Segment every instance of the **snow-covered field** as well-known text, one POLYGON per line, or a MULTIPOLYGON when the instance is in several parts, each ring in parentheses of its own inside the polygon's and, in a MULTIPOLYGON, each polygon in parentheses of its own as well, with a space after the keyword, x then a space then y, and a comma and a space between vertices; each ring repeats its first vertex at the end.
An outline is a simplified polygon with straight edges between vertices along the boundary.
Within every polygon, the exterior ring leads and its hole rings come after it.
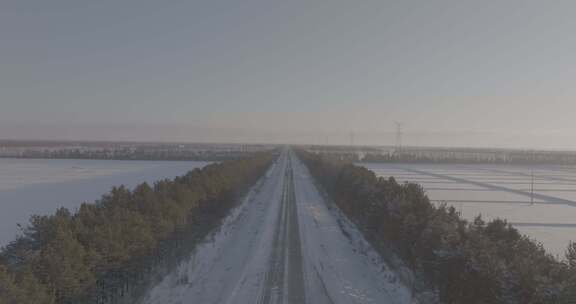
POLYGON ((91 202, 98 199, 112 187, 123 184, 130 188, 142 182, 153 182, 160 179, 175 177, 195 168, 202 167, 208 163, 202 162, 140 161, 77 160, 27 159, 0 159, 0 246, 3 246, 15 238, 18 232, 17 224, 27 224, 30 216, 34 214, 51 214, 59 207, 66 207, 73 211, 83 202, 91 202))
POLYGON ((306 168, 291 152, 284 152, 267 174, 250 192, 239 207, 232 211, 220 228, 207 238, 195 251, 191 257, 151 289, 144 301, 145 304, 216 303, 340 303, 344 304, 365 303, 410 303, 410 295, 397 276, 362 237, 360 233, 335 209, 326 204, 314 184, 306 168))
POLYGON ((472 219, 480 213, 484 219, 504 218, 515 225, 521 232, 542 243, 547 250, 553 254, 562 257, 569 241, 576 240, 576 167, 556 166, 526 166, 463 164, 361 164, 381 176, 393 176, 399 181, 407 181, 421 184, 431 200, 437 203, 445 202, 456 207, 466 219, 472 219), (534 176, 533 192, 532 190, 532 176, 534 176))

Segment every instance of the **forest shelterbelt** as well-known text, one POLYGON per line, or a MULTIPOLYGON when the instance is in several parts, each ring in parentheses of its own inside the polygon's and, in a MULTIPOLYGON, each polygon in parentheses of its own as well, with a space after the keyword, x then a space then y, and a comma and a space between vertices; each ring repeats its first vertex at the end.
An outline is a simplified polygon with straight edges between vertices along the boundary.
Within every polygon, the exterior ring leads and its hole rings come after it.
POLYGON ((431 205, 422 187, 412 183, 399 184, 392 178, 377 177, 373 172, 344 161, 299 150, 300 158, 306 163, 314 177, 335 203, 359 228, 376 249, 383 253, 394 250, 416 274, 412 287, 416 293, 420 290, 433 290, 439 302, 455 304, 520 303, 524 304, 565 303, 576 303, 576 247, 572 242, 566 252, 566 259, 561 261, 546 252, 541 245, 522 235, 505 221, 496 219, 487 223, 479 217, 470 223, 462 219, 453 207, 431 205))
POLYGON ((339 212, 324 200, 305 166, 290 149, 285 148, 266 174, 248 194, 241 205, 234 209, 211 235, 195 249, 193 254, 151 288, 140 304, 227 303, 293 304, 367 304, 371 303, 388 304, 413 304, 409 291, 402 283, 395 272, 364 239, 360 231, 339 212))
POLYGON ((186 255, 206 232, 216 225, 239 200, 242 195, 263 175, 276 155, 268 152, 255 154, 247 158, 212 164, 171 180, 162 180, 151 185, 144 183, 130 190, 122 186, 114 188, 95 203, 84 203, 75 214, 63 208, 48 216, 33 216, 28 227, 24 228, 24 235, 11 243, 0 254, 0 304, 104 303, 114 303, 138 297, 146 287, 147 282, 158 270, 178 263, 180 255, 186 255))

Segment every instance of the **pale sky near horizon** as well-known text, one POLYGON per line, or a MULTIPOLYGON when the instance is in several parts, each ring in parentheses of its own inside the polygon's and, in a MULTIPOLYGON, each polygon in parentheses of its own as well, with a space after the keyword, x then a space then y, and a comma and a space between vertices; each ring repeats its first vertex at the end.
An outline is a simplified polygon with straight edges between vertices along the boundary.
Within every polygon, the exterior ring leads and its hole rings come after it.
POLYGON ((513 147, 555 149, 576 149, 576 22, 574 1, 496 0, 407 0, 387 1, 311 0, 275 1, 271 0, 147 1, 6 0, 0 2, 0 138, 21 139, 46 139, 271 142, 337 144, 348 143, 352 131, 358 144, 394 144, 395 120, 404 124, 404 145, 513 147))

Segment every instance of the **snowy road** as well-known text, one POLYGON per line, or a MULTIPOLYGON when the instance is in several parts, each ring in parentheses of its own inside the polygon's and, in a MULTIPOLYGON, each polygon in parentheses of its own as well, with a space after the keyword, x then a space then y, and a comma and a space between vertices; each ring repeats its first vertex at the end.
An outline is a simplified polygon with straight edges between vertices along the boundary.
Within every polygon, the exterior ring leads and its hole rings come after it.
POLYGON ((339 212, 324 201, 306 168, 291 151, 285 151, 279 158, 266 175, 250 192, 243 203, 228 216, 220 229, 199 246, 191 258, 166 277, 150 291, 143 304, 226 303, 312 303, 316 304, 331 303, 410 303, 409 292, 352 225, 339 212))

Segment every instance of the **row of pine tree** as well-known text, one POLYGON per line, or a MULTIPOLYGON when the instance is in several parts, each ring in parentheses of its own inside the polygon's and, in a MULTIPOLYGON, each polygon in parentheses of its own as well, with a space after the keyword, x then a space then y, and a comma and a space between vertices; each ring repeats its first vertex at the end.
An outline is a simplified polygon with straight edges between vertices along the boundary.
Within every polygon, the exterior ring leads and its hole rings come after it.
POLYGON ((176 264, 214 227, 238 201, 240 196, 262 176, 275 156, 271 153, 260 153, 247 158, 211 164, 201 169, 196 169, 183 176, 170 180, 159 181, 152 185, 144 183, 130 190, 122 186, 114 188, 95 203, 84 203, 74 214, 63 208, 48 216, 33 216, 23 235, 0 251, 0 304, 109 303, 127 303, 141 295, 159 269, 166 269, 176 264))
POLYGON ((411 183, 399 184, 392 178, 387 179, 377 176, 371 171, 344 161, 299 150, 300 158, 305 161, 312 174, 331 199, 361 230, 369 242, 385 256, 391 251, 396 253, 413 271, 415 279, 408 283, 416 294, 424 290, 432 290, 436 301, 449 304, 481 304, 504 303, 531 304, 558 303, 576 303, 576 245, 570 243, 566 255, 566 259, 561 261, 548 254, 541 245, 521 234, 503 220, 484 221, 479 217, 472 223, 462 219, 453 207, 431 205, 421 186, 411 183))

